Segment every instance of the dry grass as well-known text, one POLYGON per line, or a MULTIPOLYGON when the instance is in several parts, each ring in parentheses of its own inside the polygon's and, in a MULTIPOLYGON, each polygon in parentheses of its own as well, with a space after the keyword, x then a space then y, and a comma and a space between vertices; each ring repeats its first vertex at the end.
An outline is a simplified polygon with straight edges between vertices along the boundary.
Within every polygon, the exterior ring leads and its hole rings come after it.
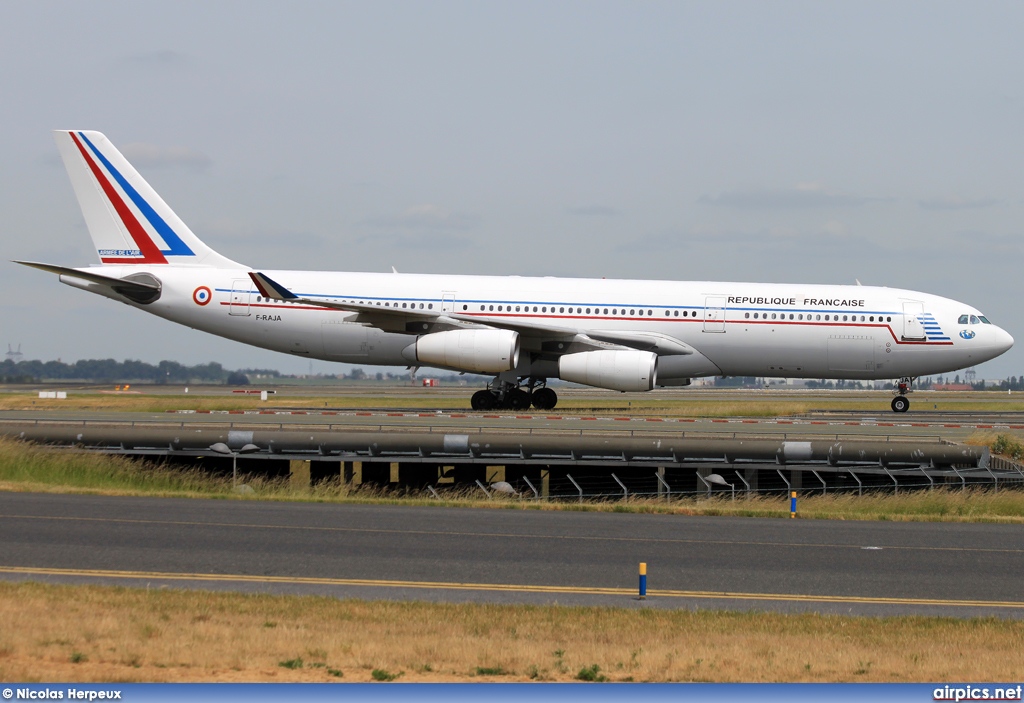
POLYGON ((892 618, 596 608, 340 601, 330 598, 0 583, 0 680, 11 681, 371 681, 374 671, 400 675, 398 681, 569 680, 597 664, 597 673, 613 681, 901 681, 1014 680, 1020 676, 1024 626, 1020 621, 915 617, 892 618))

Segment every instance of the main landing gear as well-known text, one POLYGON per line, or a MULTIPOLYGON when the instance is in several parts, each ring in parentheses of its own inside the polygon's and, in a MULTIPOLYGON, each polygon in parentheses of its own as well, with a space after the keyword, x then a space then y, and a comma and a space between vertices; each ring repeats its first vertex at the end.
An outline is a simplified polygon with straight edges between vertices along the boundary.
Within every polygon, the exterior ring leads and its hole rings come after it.
POLYGON ((903 377, 897 381, 894 387, 894 393, 896 394, 891 403, 892 410, 897 413, 903 413, 908 411, 910 407, 910 402, 906 395, 913 390, 911 387, 913 379, 910 377, 903 377))
POLYGON ((471 405, 474 410, 493 410, 497 409, 528 410, 531 406, 539 410, 551 410, 557 405, 557 394, 553 389, 546 387, 544 379, 529 378, 525 384, 515 383, 498 379, 491 382, 486 390, 481 390, 474 393, 471 399, 471 405))

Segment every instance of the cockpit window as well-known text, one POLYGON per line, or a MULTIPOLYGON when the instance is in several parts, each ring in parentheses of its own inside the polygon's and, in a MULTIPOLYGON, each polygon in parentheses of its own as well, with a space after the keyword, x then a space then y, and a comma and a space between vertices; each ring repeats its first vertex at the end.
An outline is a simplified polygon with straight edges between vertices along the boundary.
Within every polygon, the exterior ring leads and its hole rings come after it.
POLYGON ((987 324, 993 324, 984 316, 980 316, 980 319, 982 323, 987 324))
POLYGON ((980 323, 980 321, 978 317, 974 315, 970 315, 970 324, 974 325, 980 323))
POLYGON ((969 316, 965 314, 958 317, 958 324, 963 325, 969 324, 968 323, 969 316))

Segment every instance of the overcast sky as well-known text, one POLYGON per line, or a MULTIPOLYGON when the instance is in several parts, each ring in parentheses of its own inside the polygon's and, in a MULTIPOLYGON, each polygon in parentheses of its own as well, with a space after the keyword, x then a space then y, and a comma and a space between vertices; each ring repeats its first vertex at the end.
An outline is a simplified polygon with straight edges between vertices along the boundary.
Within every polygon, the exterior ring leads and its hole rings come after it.
MULTIPOLYGON (((1016 349, 978 369, 978 376, 994 378, 1024 373, 1024 323, 1020 314, 1024 252, 1024 4, 1017 2, 463 2, 5 2, 0 5, 0 221, 5 259, 26 259, 78 266, 98 261, 50 134, 56 128, 95 129, 106 133, 201 238, 232 259, 259 267, 429 272, 874 284, 922 290, 974 304, 1019 340, 1016 349)), ((309 362, 197 333, 58 283, 54 276, 3 262, 0 278, 0 344, 21 344, 27 359, 130 358, 309 370, 309 362)), ((314 372, 340 367, 313 361, 314 372)))

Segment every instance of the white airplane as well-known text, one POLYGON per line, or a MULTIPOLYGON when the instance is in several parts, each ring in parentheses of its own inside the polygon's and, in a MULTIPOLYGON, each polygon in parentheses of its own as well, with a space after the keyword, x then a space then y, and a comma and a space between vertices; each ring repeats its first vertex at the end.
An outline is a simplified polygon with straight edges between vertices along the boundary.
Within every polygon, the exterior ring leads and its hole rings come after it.
POLYGON ((546 380, 555 378, 595 387, 632 392, 688 385, 693 377, 752 376, 863 380, 900 378, 891 409, 903 413, 910 407, 906 394, 914 377, 955 371, 995 358, 1012 347, 1013 338, 970 305, 930 294, 885 287, 664 281, 256 270, 230 260, 208 247, 185 225, 103 134, 92 131, 58 131, 54 135, 102 265, 71 268, 32 262, 16 262, 58 274, 61 281, 186 326, 259 347, 310 358, 360 364, 433 367, 495 376, 488 386, 472 395, 472 408, 552 409, 558 398, 546 380))

